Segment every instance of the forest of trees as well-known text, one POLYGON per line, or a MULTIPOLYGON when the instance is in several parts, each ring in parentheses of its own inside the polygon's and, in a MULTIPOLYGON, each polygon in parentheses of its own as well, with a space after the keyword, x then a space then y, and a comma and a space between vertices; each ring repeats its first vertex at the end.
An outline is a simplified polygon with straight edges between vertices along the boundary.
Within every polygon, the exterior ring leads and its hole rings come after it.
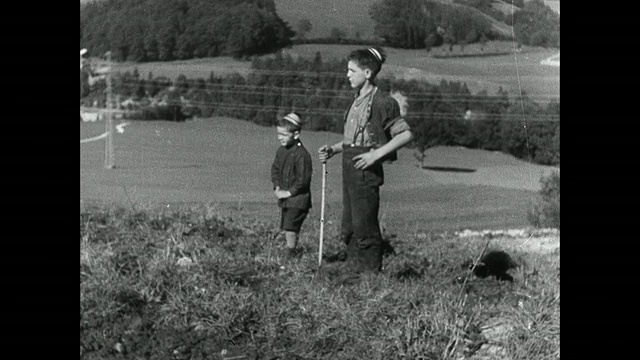
POLYGON ((469 39, 469 42, 474 42, 484 36, 488 39, 498 38, 491 30, 491 24, 486 18, 480 17, 467 7, 453 6, 451 4, 432 1, 408 0, 381 0, 373 5, 371 9, 371 17, 376 22, 375 29, 376 33, 385 40, 386 46, 405 48, 425 48, 430 35, 442 35, 437 33, 438 28, 446 29, 444 35, 450 43, 456 44, 466 40, 470 32, 476 34, 477 39, 469 39))
MULTIPOLYGON (((353 91, 344 77, 345 60, 324 61, 318 52, 314 58, 295 58, 278 53, 274 56, 255 58, 252 63, 252 71, 246 78, 236 73, 218 77, 212 72, 207 79, 189 79, 182 75, 172 81, 163 77, 141 77, 138 72, 120 74, 113 77, 113 91, 121 100, 132 99, 138 104, 131 109, 129 116, 138 119, 163 119, 180 121, 195 115, 203 117, 224 116, 247 120, 265 126, 273 126, 278 118, 290 111, 298 111, 306 122, 305 129, 340 132, 339 122, 353 97, 353 91)), ((414 146, 418 155, 430 147, 438 145, 454 145, 501 151, 542 164, 558 165, 560 160, 559 154, 560 107, 558 101, 540 105, 526 96, 513 98, 505 90, 492 95, 484 91, 473 95, 464 83, 442 81, 439 85, 423 81, 380 78, 378 84, 382 91, 401 91, 408 99, 408 113, 406 117, 415 134, 414 146)), ((82 103, 91 106, 97 101, 99 107, 104 107, 106 84, 102 81, 91 87, 81 79, 82 103)))
POLYGON ((271 53, 290 44, 295 32, 277 15, 274 0, 103 0, 81 4, 80 16, 80 43, 93 54, 102 54, 111 49, 115 61, 161 61, 230 55, 238 58, 259 54, 271 53))
POLYGON ((541 0, 532 0, 525 3, 521 0, 513 0, 513 4, 520 8, 512 15, 506 15, 492 7, 492 0, 456 0, 452 3, 444 3, 436 1, 412 0, 380 0, 372 6, 370 13, 375 23, 376 34, 384 39, 386 46, 405 48, 427 48, 443 41, 450 44, 466 44, 495 39, 504 39, 511 40, 493 29, 490 20, 478 13, 480 12, 508 25, 513 25, 516 39, 521 45, 527 45, 559 48, 559 16, 541 0), (438 29, 445 30, 442 34, 438 33, 438 29))
POLYGON ((551 47, 560 48, 560 17, 548 6, 541 0, 531 0, 525 4, 521 10, 514 13, 513 20, 513 25, 516 38, 523 44, 535 46, 551 47))
MULTIPOLYGON (((80 4, 80 43, 93 54, 102 54, 111 49, 115 61, 166 61, 227 55, 243 58, 258 54, 270 53, 292 44, 295 31, 279 17, 273 0, 102 0, 80 4)), ((506 15, 492 7, 492 0, 456 0, 452 3, 424 0, 379 0, 370 8, 370 15, 375 24, 375 33, 383 42, 350 38, 344 29, 333 28, 329 36, 321 39, 309 39, 304 37, 311 23, 294 24, 301 33, 295 43, 376 44, 392 47, 422 49, 443 44, 466 44, 506 37, 493 29, 490 20, 484 14, 508 25, 513 25, 516 38, 519 44, 559 48, 559 16, 541 0, 511 0, 518 9, 513 15, 506 15)))
MULTIPOLYGON (((252 59, 252 71, 246 78, 237 73, 219 77, 213 73, 206 79, 189 79, 182 75, 173 80, 150 74, 144 79, 137 71, 114 75, 112 88, 120 108, 126 107, 128 118, 182 121, 193 116, 227 116, 251 121, 269 127, 285 112, 298 111, 306 120, 306 129, 339 132, 338 123, 354 94, 344 78, 345 60, 324 61, 318 52, 314 58, 293 58, 274 51, 291 44, 295 32, 277 15, 274 0, 102 0, 81 5, 80 37, 82 46, 94 54, 102 54, 110 50, 115 61, 164 61, 224 55, 252 59), (276 52, 274 56, 252 56, 276 52)), ((419 157, 430 147, 438 145, 455 145, 501 151, 542 164, 559 165, 559 102, 544 104, 534 102, 525 95, 513 98, 505 91, 472 94, 464 83, 445 81, 435 84, 414 80, 380 79, 378 84, 383 91, 400 91, 408 97, 409 110, 407 118, 416 136, 413 144, 419 157)), ((455 0, 461 5, 419 0, 380 0, 370 8, 376 31, 388 47, 422 48, 443 43, 469 43, 494 38, 489 19, 472 8, 499 18, 486 0, 455 0)), ((523 6, 511 16, 516 36, 522 44, 559 47, 559 16, 540 0, 532 0, 522 4, 514 0, 514 4, 523 6)), ((105 107, 105 80, 90 85, 86 70, 81 70, 81 105, 105 107)), ((344 31, 335 27, 326 42, 349 43, 344 31)), ((309 23, 296 24, 303 33, 309 30, 309 23)))

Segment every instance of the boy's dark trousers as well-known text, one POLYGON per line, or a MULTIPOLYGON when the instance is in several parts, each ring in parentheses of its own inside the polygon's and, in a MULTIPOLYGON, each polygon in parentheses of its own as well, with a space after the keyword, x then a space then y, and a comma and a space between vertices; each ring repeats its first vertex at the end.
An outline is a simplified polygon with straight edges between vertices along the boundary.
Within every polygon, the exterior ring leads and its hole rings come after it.
POLYGON ((380 197, 379 196, 379 187, 384 183, 384 177, 382 164, 376 164, 364 170, 359 170, 354 167, 353 157, 371 150, 367 147, 352 147, 347 145, 343 147, 343 200, 342 239, 347 246, 347 258, 355 267, 356 271, 367 270, 377 272, 381 270, 382 264, 382 238, 378 218, 380 197))

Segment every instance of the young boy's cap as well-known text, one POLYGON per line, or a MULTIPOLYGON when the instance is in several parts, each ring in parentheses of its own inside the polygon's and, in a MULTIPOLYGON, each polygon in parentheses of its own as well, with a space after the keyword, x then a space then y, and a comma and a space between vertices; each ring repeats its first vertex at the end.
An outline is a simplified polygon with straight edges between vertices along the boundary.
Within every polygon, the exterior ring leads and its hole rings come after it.
POLYGON ((301 120, 298 115, 294 113, 291 113, 283 117, 283 119, 290 122, 295 125, 299 127, 301 126, 301 120))

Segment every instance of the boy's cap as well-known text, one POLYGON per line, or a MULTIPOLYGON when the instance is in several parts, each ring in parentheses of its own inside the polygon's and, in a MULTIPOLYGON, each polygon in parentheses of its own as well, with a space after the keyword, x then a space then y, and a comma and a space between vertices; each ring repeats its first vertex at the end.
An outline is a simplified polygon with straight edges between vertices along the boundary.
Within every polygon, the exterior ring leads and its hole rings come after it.
POLYGON ((283 119, 290 122, 295 125, 299 127, 301 126, 301 120, 298 115, 294 113, 291 113, 283 117, 283 119))
POLYGON ((380 53, 374 48, 368 48, 369 52, 371 52, 378 61, 378 62, 382 62, 382 58, 380 53))

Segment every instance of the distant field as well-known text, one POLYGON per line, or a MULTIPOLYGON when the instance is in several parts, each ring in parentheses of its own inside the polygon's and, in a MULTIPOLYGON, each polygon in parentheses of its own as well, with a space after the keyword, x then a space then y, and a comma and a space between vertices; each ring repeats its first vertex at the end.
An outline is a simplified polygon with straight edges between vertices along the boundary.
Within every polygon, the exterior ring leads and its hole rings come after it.
POLYGON ((248 74, 251 66, 250 62, 233 60, 231 57, 217 57, 213 58, 209 58, 163 62, 155 62, 139 63, 125 62, 114 65, 115 70, 121 72, 132 71, 137 68, 142 77, 146 78, 150 72, 155 77, 164 76, 173 79, 182 74, 191 79, 202 78, 207 79, 212 72, 217 76, 238 73, 242 75, 248 74))
MULTIPOLYGON (((425 50, 414 50, 387 48, 388 60, 379 76, 395 76, 399 78, 424 80, 437 84, 442 80, 466 82, 472 92, 476 92, 486 89, 493 94, 501 87, 508 90, 511 95, 520 94, 520 88, 533 98, 542 101, 559 98, 560 90, 560 68, 540 65, 542 60, 556 54, 558 50, 524 49, 522 53, 511 53, 507 55, 440 59, 428 56, 425 50)), ((118 71, 132 71, 136 67, 144 78, 152 71, 154 77, 165 76, 173 79, 181 74, 191 78, 207 78, 211 72, 217 75, 223 75, 236 72, 245 75, 250 72, 250 63, 245 61, 237 61, 227 57, 219 57, 184 61, 141 63, 122 63, 115 66, 118 71)), ((362 47, 355 45, 329 45, 309 44, 294 46, 288 49, 284 49, 283 53, 295 56, 312 57, 319 51, 324 59, 345 57, 350 51, 362 47)), ((488 52, 494 47, 505 50, 505 43, 494 44, 490 43, 485 46, 488 52)), ((466 48, 473 50, 474 45, 466 48)))
MULTIPOLYGON (((198 203, 211 203, 265 220, 276 221, 275 199, 272 193, 269 175, 271 161, 277 147, 274 130, 238 120, 216 118, 195 120, 184 123, 156 122, 135 122, 126 127, 124 134, 115 134, 115 170, 103 170, 104 142, 100 141, 82 144, 80 164, 81 200, 85 202, 114 202, 128 206, 130 201, 138 205, 178 207, 198 203)), ((388 226, 395 229, 426 226, 433 229, 486 228, 505 228, 527 226, 526 213, 529 201, 534 198, 539 187, 539 177, 554 168, 527 164, 505 154, 456 148, 439 147, 428 151, 426 165, 436 169, 444 167, 476 170, 472 172, 446 172, 434 170, 420 170, 411 150, 402 149, 399 162, 386 167, 386 183, 383 187, 381 215, 388 226)), ((340 214, 341 178, 339 161, 330 161, 327 167, 327 216, 332 227, 338 225, 340 214)), ((303 132, 303 140, 312 155, 321 144, 338 142, 340 135, 321 132, 303 132)), ((321 191, 321 166, 314 154, 313 201, 312 217, 319 217, 321 191)), ((104 132, 104 123, 81 123, 80 136, 83 140, 104 132)))

